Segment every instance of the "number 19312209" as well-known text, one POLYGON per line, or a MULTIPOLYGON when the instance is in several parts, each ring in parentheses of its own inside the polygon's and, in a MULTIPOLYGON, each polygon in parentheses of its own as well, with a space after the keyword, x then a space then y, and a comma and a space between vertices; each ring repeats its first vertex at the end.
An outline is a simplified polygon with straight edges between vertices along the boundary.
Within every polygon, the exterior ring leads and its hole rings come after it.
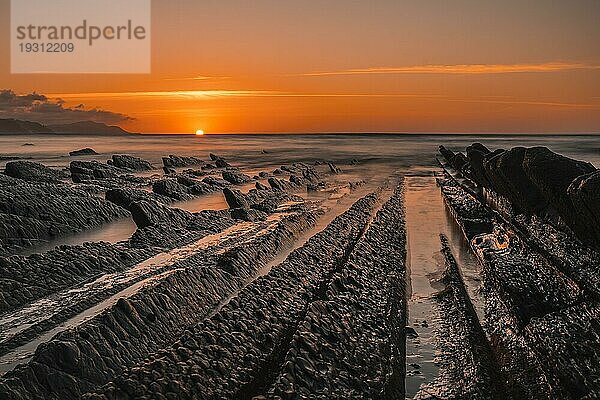
POLYGON ((45 43, 19 43, 19 48, 21 52, 30 53, 72 53, 75 49, 74 43, 45 43))

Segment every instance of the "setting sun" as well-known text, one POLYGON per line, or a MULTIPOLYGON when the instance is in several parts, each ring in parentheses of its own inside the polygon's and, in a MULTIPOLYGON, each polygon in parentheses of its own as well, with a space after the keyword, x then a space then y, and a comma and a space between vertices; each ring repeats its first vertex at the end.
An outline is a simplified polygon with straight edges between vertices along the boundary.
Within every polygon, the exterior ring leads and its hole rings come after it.
POLYGON ((195 135, 199 136, 203 136, 204 135, 204 131, 202 130, 197 130, 195 133, 195 135))

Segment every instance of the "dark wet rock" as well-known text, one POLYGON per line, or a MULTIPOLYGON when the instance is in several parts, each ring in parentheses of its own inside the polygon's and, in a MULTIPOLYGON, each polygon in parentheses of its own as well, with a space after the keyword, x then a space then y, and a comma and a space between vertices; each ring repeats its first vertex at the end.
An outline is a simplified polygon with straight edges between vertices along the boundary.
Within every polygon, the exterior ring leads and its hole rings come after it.
POLYGON ((402 209, 402 188, 399 188, 378 213, 364 236, 360 238, 346 262, 324 284, 324 294, 310 304, 303 319, 298 324, 291 343, 281 363, 274 383, 266 394, 268 398, 285 398, 292 392, 299 398, 325 397, 330 398, 400 398, 404 396, 404 325, 406 317, 404 286, 405 239, 404 216, 397 211, 402 209))
POLYGON ((252 181, 252 177, 251 179, 248 175, 242 173, 242 172, 234 170, 226 170, 222 172, 222 175, 223 179, 233 184, 237 185, 241 185, 252 181))
POLYGON ((218 187, 222 188, 230 186, 230 182, 227 181, 222 179, 217 178, 213 176, 208 176, 204 178, 201 181, 209 185, 218 187))
POLYGON ((268 213, 272 213, 276 211, 279 207, 281 205, 285 203, 301 203, 305 200, 298 196, 291 195, 285 192, 278 192, 266 191, 261 193, 259 192, 260 196, 250 196, 251 208, 259 210, 268 213))
POLYGON ((113 172, 109 170, 99 169, 97 169, 93 171, 93 173, 94 179, 103 180, 109 179, 113 179, 118 177, 118 175, 113 172))
POLYGON ((193 218, 193 214, 183 210, 169 207, 163 204, 156 202, 141 200, 143 201, 134 201, 129 205, 129 209, 132 215, 134 221, 139 228, 143 228, 154 225, 168 226, 172 225, 177 226, 183 226, 190 222, 193 218))
POLYGON ((7 312, 52 293, 69 287, 78 282, 83 281, 98 274, 123 270, 131 266, 142 258, 147 252, 131 252, 123 246, 100 242, 98 243, 87 243, 80 246, 62 246, 42 254, 37 254, 26 257, 22 256, 0 257, 0 283, 3 289, 0 293, 0 312, 7 312))
POLYGON ((468 161, 463 170, 467 176, 479 185, 490 188, 490 183, 487 178, 484 166, 485 157, 492 152, 480 143, 475 143, 467 147, 466 152, 466 157, 468 161))
POLYGON ((595 168, 591 164, 571 159, 552 152, 548 149, 543 147, 527 148, 523 162, 523 169, 527 175, 547 200, 558 212, 564 222, 578 235, 585 236, 588 229, 585 223, 582 223, 582 219, 578 214, 578 210, 574 207, 572 199, 568 195, 567 191, 574 179, 580 176, 594 172, 595 168))
POLYGON ((600 334, 600 305, 596 302, 585 302, 585 303, 556 312, 534 321, 527 327, 524 334, 539 360, 550 372, 553 383, 572 398, 580 398, 589 399, 596 398, 600 392, 600 383, 596 377, 600 375, 600 365, 597 361, 600 356, 599 338, 600 334))
POLYGON ((341 173, 342 171, 341 169, 334 164, 333 163, 329 163, 327 164, 329 168, 331 173, 336 174, 341 173))
POLYGON ((119 183, 123 183, 118 179, 126 180, 125 175, 126 171, 116 167, 98 162, 99 161, 87 161, 78 160, 70 162, 69 169, 71 173, 71 177, 74 183, 81 183, 92 182, 100 180, 113 180, 116 187, 119 183))
POLYGON ((462 171, 465 166, 468 162, 467 158, 464 154, 459 152, 455 153, 451 150, 442 145, 439 146, 439 151, 449 164, 458 171, 462 171))
POLYGON ((106 192, 105 199, 128 210, 129 209, 130 204, 136 201, 147 200, 156 201, 167 205, 175 200, 173 198, 139 189, 129 188, 124 189, 111 189, 106 192))
POLYGON ((163 167, 163 170, 164 174, 169 175, 173 175, 177 173, 177 171, 172 168, 168 167, 163 167))
MULTIPOLYGON (((251 398, 255 395, 261 395, 261 384, 277 374, 279 364, 272 364, 285 354, 296 324, 301 321, 322 287, 326 287, 332 273, 336 268, 336 260, 348 253, 366 225, 375 203, 375 196, 370 196, 358 203, 289 256, 283 263, 272 269, 269 274, 252 282, 213 315, 190 327, 183 333, 178 341, 134 367, 127 370, 96 392, 110 399, 121 397, 158 397, 173 390, 177 390, 176 398, 185 399, 196 397, 226 398, 251 398), (168 375, 168 379, 156 379, 168 375), (149 378, 153 383, 145 384, 149 378)), ((221 257, 218 264, 227 275, 239 273, 239 269, 252 263, 247 262, 280 241, 283 245, 290 242, 273 237, 269 246, 261 246, 251 243, 244 247, 250 257, 239 254, 236 248, 221 257)), ((182 301, 184 305, 190 304, 197 294, 189 293, 191 299, 182 301)), ((195 289, 193 293, 202 292, 204 299, 211 295, 195 289)), ((195 268, 192 273, 198 273, 205 269, 195 268)), ((279 232, 288 237, 287 229, 279 232)), ((210 267, 207 272, 219 272, 210 267)), ((312 368, 309 362, 305 362, 305 367, 312 368)), ((267 250, 267 254, 277 254, 267 250)))
MULTIPOLYGON (((598 335, 587 336, 582 332, 588 329, 577 327, 561 329, 560 318, 554 317, 563 314, 567 310, 582 311, 581 318, 585 321, 585 291, 574 280, 560 271, 549 260, 559 259, 563 250, 561 241, 551 244, 558 236, 535 235, 534 240, 547 241, 552 248, 541 253, 530 247, 532 237, 520 237, 501 221, 495 221, 493 231, 473 237, 466 235, 483 265, 483 291, 486 307, 486 329, 489 337, 495 338, 494 347, 500 352, 501 366, 509 381, 510 387, 524 394, 525 398, 581 398, 585 393, 597 393, 596 385, 586 380, 581 376, 594 376, 597 372, 596 367, 589 364, 579 351, 592 341, 597 341, 598 335), (545 333, 536 333, 530 336, 527 332, 538 327, 545 333), (555 327, 563 333, 559 335, 551 332, 555 327), (573 363, 567 368, 566 358, 573 363), (547 325, 541 321, 551 321, 547 325)), ((459 224, 463 225, 463 216, 459 206, 478 201, 447 180, 442 182, 442 191, 459 224), (454 185, 453 191, 446 188, 454 185)), ((569 254, 558 266, 571 274, 574 270, 571 261, 589 263, 581 252, 575 252, 574 257, 569 254)), ((578 279, 589 274, 592 270, 581 268, 574 276, 578 279)), ((491 219, 497 218, 488 210, 491 219)), ((551 228, 548 224, 546 232, 551 233, 551 228)))
POLYGON ((443 157, 450 163, 451 163, 455 155, 455 153, 451 150, 442 145, 441 144, 438 148, 438 150, 443 157))
MULTIPOLYGON (((598 220, 593 210, 598 192, 588 192, 586 201, 576 194, 578 187, 587 180, 587 176, 597 171, 594 166, 588 163, 571 159, 555 153, 544 147, 535 147, 531 148, 517 147, 507 151, 499 150, 492 152, 478 144, 474 144, 467 149, 468 164, 463 167, 463 172, 478 185, 487 189, 486 195, 492 200, 505 217, 512 218, 519 214, 536 215, 559 227, 566 226, 584 242, 589 245, 600 247, 600 238, 597 232, 598 220)), ((442 146, 440 150, 446 158, 453 158, 453 153, 442 146)))
POLYGON ((6 164, 5 174, 9 176, 31 182, 56 182, 65 176, 60 171, 54 170, 40 163, 28 161, 11 161, 6 164))
POLYGON ((83 148, 83 149, 72 151, 68 154, 71 156, 77 156, 94 155, 98 155, 98 153, 94 150, 91 148, 83 148))
POLYGON ((254 209, 240 208, 231 208, 231 214, 232 218, 241 220, 245 221, 254 222, 264 220, 266 219, 268 215, 266 212, 254 209))
POLYGON ((165 217, 158 220, 154 224, 141 229, 137 229, 131 237, 129 242, 132 247, 144 249, 154 247, 158 247, 166 249, 177 247, 196 240, 203 235, 216 232, 229 227, 235 223, 228 210, 205 210, 194 213, 184 214, 182 218, 177 218, 177 209, 173 208, 165 211, 167 211, 165 217), (175 210, 175 218, 171 218, 169 210, 175 210))
POLYGON ((184 156, 170 155, 167 157, 163 157, 162 159, 164 167, 171 167, 169 168, 178 167, 185 167, 193 165, 202 165, 206 163, 202 160, 196 157, 184 156))
POLYGON ((415 329, 409 326, 405 326, 407 327, 404 327, 404 332, 407 338, 416 338, 418 337, 418 333, 415 330, 415 329))
MULTIPOLYGON (((446 237, 442 236, 442 248, 446 269, 442 280, 446 288, 435 296, 435 298, 441 318, 436 326, 437 348, 439 352, 435 362, 441 368, 435 380, 422 386, 415 398, 474 399, 493 399, 522 398, 524 394, 513 392, 514 388, 506 388, 503 374, 485 334, 480 324, 474 307, 470 300, 457 263, 452 253, 446 237)), ((415 364, 416 369, 421 368, 415 364)))
POLYGON ((220 185, 215 186, 202 181, 197 180, 194 176, 184 175, 177 175, 177 182, 187 188, 187 192, 195 196, 203 195, 217 191, 221 189, 220 185))
POLYGON ((277 169, 273 170, 272 174, 275 175, 281 175, 285 173, 279 168, 275 168, 277 169))
POLYGON ((22 144, 22 146, 35 146, 35 144, 31 143, 26 143, 22 144))
POLYGON ((307 184, 308 183, 317 184, 321 182, 320 176, 316 169, 312 166, 308 165, 304 163, 295 163, 289 166, 281 166, 282 169, 290 174, 290 181, 298 186, 307 184))
POLYGON ((287 181, 273 177, 272 177, 268 179, 268 182, 272 189, 282 191, 292 190, 295 188, 293 184, 287 181))
POLYGON ((190 168, 182 171, 183 174, 190 177, 196 177, 196 178, 200 177, 204 177, 211 174, 212 173, 201 169, 199 170, 190 168))
POLYGON ((534 246, 545 253, 545 257, 552 261, 556 265, 560 265, 562 270, 569 276, 576 281, 578 285, 596 296, 600 297, 600 254, 595 250, 589 247, 584 246, 576 237, 568 232, 556 228, 535 216, 529 217, 522 215, 516 217, 514 221, 518 228, 527 235, 530 242, 534 246))
POLYGON ((466 156, 462 153, 459 152, 455 154, 453 159, 452 160, 452 164, 458 171, 462 171, 467 163, 468 163, 466 156))
POLYGON ((188 187, 179 183, 177 179, 162 179, 153 183, 152 188, 153 192, 158 194, 172 198, 179 201, 188 200, 192 199, 194 197, 189 191, 188 187))
POLYGON ((271 176, 271 174, 269 174, 269 173, 265 171, 260 171, 262 172, 259 172, 258 176, 263 179, 265 179, 271 176))
POLYGON ((250 203, 247 198, 247 196, 242 193, 238 190, 233 190, 228 188, 224 188, 223 192, 225 199, 230 209, 247 209, 250 207, 250 203))
MULTIPOLYGON (((14 186, 19 185, 24 183, 24 181, 20 179, 11 177, 7 175, 0 173, 0 183, 3 187, 4 185, 9 186, 14 186)), ((1 185, 0 188, 1 190, 1 185)))
POLYGON ((211 155, 209 155, 211 159, 216 164, 214 165, 218 168, 227 168, 232 166, 223 158, 212 153, 209 154, 211 155))
POLYGON ((120 168, 127 169, 135 171, 145 171, 154 169, 151 164, 147 161, 140 158, 129 155, 122 155, 116 154, 112 156, 111 165, 120 168))
POLYGON ((499 153, 485 161, 485 170, 492 189, 498 193, 504 196, 520 211, 529 214, 534 213, 542 215, 548 207, 548 202, 540 191, 527 175, 523 167, 523 162, 527 149, 522 147, 515 147, 513 149, 499 153))
POLYGON ((577 226, 582 227, 579 231, 580 236, 584 242, 588 243, 600 248, 600 170, 575 178, 567 190, 568 195, 572 202, 576 211, 577 222, 577 226))
POLYGON ((290 175, 289 180, 293 185, 300 186, 305 185, 307 184, 307 180, 304 178, 300 176, 294 175, 290 175))
POLYGON ((350 190, 354 190, 366 184, 367 183, 363 180, 358 180, 360 181, 352 181, 348 183, 350 190))
POLYGON ((0 187, 0 247, 10 248, 31 246, 40 242, 63 234, 76 232, 106 223, 115 219, 130 216, 127 211, 99 197, 61 183, 29 183, 19 179, 8 181, 0 187))
POLYGON ((232 166, 228 163, 228 162, 223 159, 218 159, 216 160, 215 161, 215 166, 218 168, 228 168, 232 166))
POLYGON ((209 163, 206 164, 201 167, 201 170, 210 170, 218 168, 214 165, 209 163))
MULTIPOLYGON (((17 399, 43 398, 78 399, 81 395, 123 375, 124 370, 149 357, 157 360, 159 349, 167 347, 160 354, 168 354, 169 362, 160 362, 166 369, 172 361, 191 362, 195 351, 205 343, 192 332, 195 323, 204 319, 229 295, 242 288, 245 282, 282 249, 289 245, 304 230, 316 222, 316 213, 305 213, 286 217, 272 230, 232 249, 219 245, 215 248, 187 253, 187 257, 176 260, 169 267, 173 272, 129 297, 119 299, 116 304, 76 329, 66 331, 39 348, 33 360, 9 373, 0 380, 0 396, 17 399), (174 348, 170 348, 176 337, 181 337, 174 348), (62 377, 58 386, 56 376, 62 377)), ((146 390, 160 390, 164 393, 178 393, 177 397, 189 395, 188 379, 159 379, 167 371, 163 369, 157 376, 153 371, 150 384, 138 382, 133 376, 124 380, 126 390, 133 390, 128 396, 142 396, 146 390)), ((191 379, 196 379, 209 364, 203 364, 192 369, 191 379)), ((86 398, 96 398, 92 393, 86 398)), ((140 371, 134 367, 130 371, 140 371)))
POLYGON ((58 223, 38 220, 38 219, 3 213, 0 213, 0 254, 10 254, 12 249, 16 251, 19 248, 32 246, 41 243, 45 240, 59 234, 71 232, 69 227, 58 223))
POLYGON ((256 182, 255 185, 256 189, 259 190, 270 190, 270 188, 262 183, 260 182, 256 182))
POLYGON ((525 325, 533 318, 541 316, 558 309, 569 306, 579 301, 582 295, 581 290, 575 282, 562 274, 557 274, 555 268, 541 255, 529 247, 511 228, 507 226, 476 200, 454 184, 444 180, 442 184, 442 192, 459 217, 459 224, 463 226, 469 223, 470 217, 465 211, 470 207, 477 209, 479 214, 487 214, 491 224, 481 225, 481 231, 477 232, 463 228, 468 235, 468 239, 478 254, 489 266, 484 272, 484 277, 489 284, 501 287, 514 304, 514 311, 521 325, 525 325), (473 206, 468 205, 473 202, 473 206))
POLYGON ((100 171, 108 173, 112 175, 118 175, 124 173, 125 171, 116 167, 110 165, 104 164, 94 160, 92 161, 75 160, 70 162, 69 169, 72 174, 76 173, 93 176, 95 171, 100 171))

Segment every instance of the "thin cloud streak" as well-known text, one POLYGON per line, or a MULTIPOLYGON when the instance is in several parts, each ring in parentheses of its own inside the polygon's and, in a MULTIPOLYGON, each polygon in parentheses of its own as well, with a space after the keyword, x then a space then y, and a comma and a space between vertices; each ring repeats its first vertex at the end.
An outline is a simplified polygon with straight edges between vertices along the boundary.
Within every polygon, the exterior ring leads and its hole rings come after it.
POLYGON ((439 94, 385 93, 380 94, 372 93, 301 93, 261 90, 205 90, 201 91, 157 91, 135 92, 120 92, 53 94, 47 96, 58 97, 65 99, 83 99, 87 100, 100 99, 114 100, 136 98, 164 98, 174 100, 213 100, 221 98, 405 98, 452 102, 517 105, 553 107, 588 109, 600 109, 600 103, 573 103, 552 101, 516 100, 506 96, 470 98, 458 98, 439 94))
POLYGON ((169 78, 165 78, 162 80, 167 81, 197 81, 218 80, 224 80, 231 79, 231 77, 225 76, 193 76, 195 77, 191 77, 169 78))
POLYGON ((585 70, 600 70, 600 65, 580 63, 550 62, 549 63, 533 64, 470 64, 448 65, 430 65, 395 67, 377 67, 350 69, 335 71, 330 71, 316 72, 301 74, 301 76, 320 76, 353 75, 388 74, 499 74, 522 73, 546 73, 585 70))
POLYGON ((242 90, 199 90, 195 91, 151 91, 129 92, 103 92, 81 93, 55 94, 49 96, 59 97, 63 99, 95 98, 110 99, 121 99, 146 97, 150 98, 159 97, 167 97, 175 99, 208 99, 222 97, 256 97, 270 93, 276 93, 274 92, 264 91, 242 90))

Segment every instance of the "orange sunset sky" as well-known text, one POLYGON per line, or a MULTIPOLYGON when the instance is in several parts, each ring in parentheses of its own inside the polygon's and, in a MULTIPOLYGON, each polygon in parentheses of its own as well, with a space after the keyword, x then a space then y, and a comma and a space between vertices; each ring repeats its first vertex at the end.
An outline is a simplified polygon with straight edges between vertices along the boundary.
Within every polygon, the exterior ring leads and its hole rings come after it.
POLYGON ((131 131, 154 133, 191 133, 200 128, 210 133, 263 132, 600 132, 600 0, 452 0, 326 0, 322 1, 218 0, 155 0, 152 4, 152 74, 144 75, 10 75, 9 51, 10 1, 0 0, 0 63, 0 89, 8 89, 17 94, 42 93, 51 99, 62 98, 68 108, 83 103, 86 108, 99 108, 130 117, 114 122, 131 131))

